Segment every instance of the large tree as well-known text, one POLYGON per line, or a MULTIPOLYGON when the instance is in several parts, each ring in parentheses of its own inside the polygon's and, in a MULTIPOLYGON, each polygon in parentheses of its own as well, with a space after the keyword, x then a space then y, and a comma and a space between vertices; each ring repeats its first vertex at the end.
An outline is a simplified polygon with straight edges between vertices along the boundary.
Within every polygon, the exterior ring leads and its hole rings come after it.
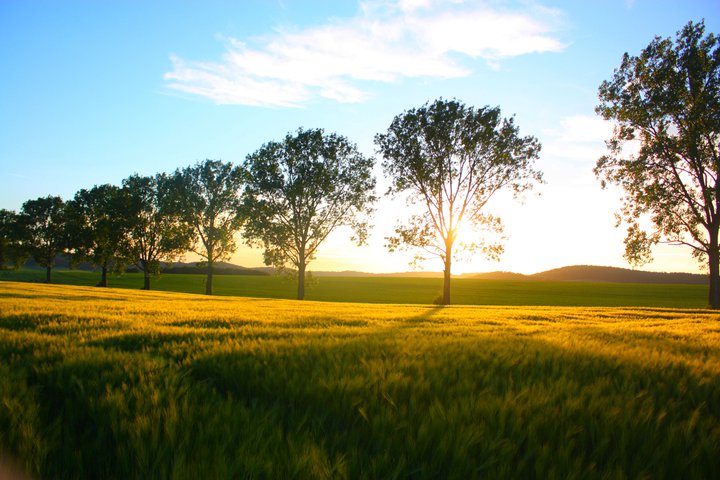
POLYGON ((4 268, 9 264, 17 268, 26 260, 27 254, 22 247, 20 236, 21 235, 18 215, 13 211, 5 209, 0 209, 0 269, 4 268))
POLYGON ((106 287, 108 271, 121 272, 125 265, 124 252, 128 235, 129 221, 126 214, 130 207, 129 196, 126 191, 114 185, 106 184, 88 189, 81 189, 67 204, 66 217, 68 244, 73 262, 88 261, 101 268, 101 279, 97 286, 106 287))
POLYGON ((690 247, 698 259, 707 263, 709 271, 709 306, 720 309, 720 250, 719 246, 720 206, 720 47, 714 34, 705 35, 705 23, 690 23, 678 32, 675 40, 657 37, 637 56, 624 55, 620 66, 609 81, 604 81, 599 88, 600 103, 595 111, 602 117, 615 123, 613 137, 607 141, 608 153, 598 160, 595 171, 604 186, 608 183, 619 185, 624 191, 623 205, 618 217, 628 225, 625 242, 627 259, 634 264, 642 264, 651 260, 651 247, 660 242, 690 247))
POLYGON ((363 156, 352 143, 342 136, 324 133, 322 129, 299 130, 294 134, 288 134, 282 142, 269 142, 247 157, 244 165, 247 175, 243 206, 245 215, 244 234, 250 244, 264 248, 264 263, 283 269, 289 266, 297 272, 297 299, 304 299, 306 267, 316 254, 323 241, 340 226, 350 226, 355 232, 354 240, 359 244, 365 241, 367 233, 367 219, 372 211, 372 205, 376 198, 374 194, 375 180, 372 174, 374 159, 363 156))
POLYGON ((502 118, 499 108, 467 106, 455 100, 440 99, 396 116, 385 134, 376 135, 375 142, 384 159, 382 164, 386 175, 391 181, 390 194, 406 194, 410 202, 419 206, 420 213, 411 216, 407 222, 396 227, 395 235, 387 239, 389 249, 412 248, 419 252, 417 258, 440 257, 444 267, 444 282, 441 304, 450 304, 451 263, 460 249, 465 253, 480 249, 491 257, 496 257, 503 250, 499 244, 480 241, 467 242, 459 249, 455 248, 460 230, 463 226, 478 233, 485 229, 497 231, 501 229, 500 219, 485 212, 486 203, 501 189, 509 188, 516 194, 531 188, 534 182, 542 181, 541 174, 532 167, 540 150, 540 143, 532 136, 521 137, 512 118, 502 118))
POLYGON ((150 290, 150 276, 159 274, 162 261, 169 261, 185 253, 190 247, 192 236, 192 229, 180 220, 179 216, 168 200, 171 183, 165 175, 147 176, 133 175, 123 180, 123 188, 129 197, 129 207, 126 212, 126 219, 129 226, 124 255, 144 273, 143 290, 150 290))
POLYGON ((229 259, 237 247, 235 236, 242 224, 240 193, 245 179, 242 168, 216 160, 208 160, 177 171, 171 177, 170 197, 175 209, 185 223, 192 227, 194 236, 190 250, 202 257, 207 268, 206 295, 212 295, 213 268, 216 262, 229 259))
POLYGON ((55 264, 57 255, 65 250, 66 244, 65 215, 65 204, 61 197, 55 196, 48 196, 26 201, 23 205, 18 218, 20 231, 20 240, 23 247, 38 265, 45 267, 46 271, 46 282, 51 284, 52 276, 52 269, 55 264))

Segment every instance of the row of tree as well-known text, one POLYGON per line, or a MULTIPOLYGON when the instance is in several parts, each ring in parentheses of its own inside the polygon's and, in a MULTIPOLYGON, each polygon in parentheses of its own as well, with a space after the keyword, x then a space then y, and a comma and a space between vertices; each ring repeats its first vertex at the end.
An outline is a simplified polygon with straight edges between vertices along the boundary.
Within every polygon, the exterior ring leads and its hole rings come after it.
MULTIPOLYGON (((100 285, 107 286, 107 274, 133 264, 144 274, 144 288, 149 290, 151 277, 159 271, 161 263, 191 251, 202 257, 207 269, 206 293, 211 295, 214 263, 228 259, 236 249, 239 234, 247 244, 264 249, 264 263, 297 273, 297 299, 304 299, 306 268, 325 239, 340 226, 351 227, 356 244, 365 243, 375 203, 374 159, 361 154, 347 138, 319 130, 298 130, 278 142, 268 142, 238 166, 210 159, 172 173, 149 176, 131 175, 119 186, 101 185, 81 190, 67 203, 54 195, 25 202, 19 213, 2 210, 0 260, 4 265, 10 256, 17 265, 30 255, 45 268, 48 283, 57 254, 68 253, 73 262, 87 261, 102 269, 100 285)), ((387 238, 389 249, 416 247, 422 252, 441 258, 446 275, 442 303, 450 303, 450 271, 460 224, 499 229, 499 220, 482 212, 488 200, 505 186, 520 192, 542 177, 531 167, 541 147, 534 137, 520 137, 512 119, 502 119, 499 108, 472 108, 454 100, 441 99, 397 116, 386 133, 375 136, 386 174, 393 179, 390 194, 407 194, 411 202, 420 204, 420 212, 397 226, 395 235, 387 238)), ((472 242, 462 247, 466 252, 483 247, 482 242, 472 242)), ((484 246, 486 252, 498 254, 500 248, 484 246)))
MULTIPOLYGON (((145 289, 161 261, 191 250, 204 258, 208 268, 207 293, 211 294, 213 263, 229 257, 236 247, 236 234, 239 230, 247 243, 264 249, 265 263, 298 272, 298 298, 304 298, 305 269, 329 234, 340 226, 352 226, 357 243, 364 243, 376 198, 372 158, 365 157, 344 137, 317 130, 299 130, 279 142, 269 142, 236 167, 211 159, 171 174, 152 177, 131 176, 119 187, 104 185, 81 191, 66 204, 56 196, 27 201, 19 213, 0 211, 0 264, 12 256, 17 264, 28 254, 47 267, 48 282, 55 256, 62 250, 102 267, 104 286, 107 271, 134 262, 145 274, 145 289)), ((689 23, 678 33, 676 41, 657 37, 637 57, 625 54, 612 79, 600 84, 598 114, 616 124, 612 138, 607 141, 608 153, 599 159, 594 171, 603 184, 618 184, 626 192, 618 222, 627 224, 626 257, 634 265, 649 261, 652 245, 662 242, 687 246, 709 267, 709 306, 720 309, 720 38, 705 34, 705 22, 689 23)), ((443 304, 449 304, 451 264, 456 253, 480 250, 492 257, 503 252, 500 244, 483 244, 481 230, 501 230, 500 219, 485 212, 489 199, 504 188, 519 194, 543 179, 533 166, 541 147, 536 138, 520 136, 512 118, 502 118, 498 108, 471 108, 459 102, 440 99, 396 116, 387 131, 374 137, 385 175, 391 180, 390 195, 403 195, 417 207, 416 214, 401 222, 387 241, 388 250, 413 247, 421 258, 438 257, 444 264, 443 304), (477 234, 458 249, 459 227, 463 225, 477 234)))

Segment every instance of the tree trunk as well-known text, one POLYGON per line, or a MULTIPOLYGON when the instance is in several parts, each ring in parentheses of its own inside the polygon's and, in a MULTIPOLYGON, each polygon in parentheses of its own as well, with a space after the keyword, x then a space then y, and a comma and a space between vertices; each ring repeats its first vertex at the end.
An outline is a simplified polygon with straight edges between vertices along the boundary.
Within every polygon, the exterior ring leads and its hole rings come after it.
POLYGON ((298 277, 297 300, 303 300, 305 295, 305 269, 306 267, 304 259, 301 259, 300 264, 298 267, 298 277))
POLYGON ((51 276, 52 266, 48 265, 47 267, 46 265, 46 283, 50 284, 52 279, 51 276))
POLYGON ((708 252, 709 272, 709 293, 708 302, 711 309, 720 309, 720 249, 718 246, 717 238, 711 238, 711 244, 708 252))
POLYGON ((101 274, 101 279, 98 285, 100 287, 107 287, 107 266, 103 264, 101 274))
POLYGON ((205 294, 208 295, 212 295, 213 273, 213 264, 212 260, 208 260, 207 269, 207 276, 205 294))
POLYGON ((148 269, 148 263, 146 262, 142 262, 142 267, 144 278, 144 283, 142 289, 145 290, 150 290, 150 275, 148 269))
POLYGON ((452 251, 452 245, 446 245, 446 255, 444 265, 443 295, 441 305, 450 305, 450 293, 451 273, 452 251))
POLYGON ((150 290, 150 281, 149 262, 144 260, 143 259, 140 263, 141 270, 143 271, 144 277, 144 283, 142 289, 143 290, 150 290))

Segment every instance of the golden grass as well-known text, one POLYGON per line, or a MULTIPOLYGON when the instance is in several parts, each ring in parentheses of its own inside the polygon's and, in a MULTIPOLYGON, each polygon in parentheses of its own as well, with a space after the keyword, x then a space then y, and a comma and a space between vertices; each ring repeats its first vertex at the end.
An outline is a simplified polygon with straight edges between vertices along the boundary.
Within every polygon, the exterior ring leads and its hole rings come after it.
POLYGON ((390 477, 564 477, 601 478, 706 476, 720 468, 720 314, 707 310, 628 308, 434 306, 306 302, 0 282, 0 352, 6 357, 4 411, 0 409, 0 450, 18 457, 30 472, 45 476, 129 475, 156 478, 189 478, 208 468, 218 476, 365 478, 390 477), (97 439, 75 431, 79 425, 102 430, 97 439))
POLYGON ((0 309, 3 317, 39 318, 37 333, 66 331, 71 336, 99 338, 114 335, 116 330, 144 332, 158 335, 187 332, 189 327, 195 333, 232 330, 251 334, 270 333, 283 341, 302 328, 303 337, 318 335, 322 337, 395 333, 406 330, 438 336, 481 337, 531 337, 568 350, 587 351, 632 361, 680 362, 711 374, 720 374, 720 364, 716 355, 720 350, 720 313, 704 310, 648 308, 598 307, 593 308, 569 307, 448 306, 337 303, 229 297, 216 297, 164 292, 153 292, 2 282, 0 286, 0 309))

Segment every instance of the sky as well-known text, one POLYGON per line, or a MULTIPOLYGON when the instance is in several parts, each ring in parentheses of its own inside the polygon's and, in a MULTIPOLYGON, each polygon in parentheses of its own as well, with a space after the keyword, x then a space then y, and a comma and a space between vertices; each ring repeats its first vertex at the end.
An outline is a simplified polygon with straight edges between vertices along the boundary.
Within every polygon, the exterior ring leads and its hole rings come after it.
MULTIPOLYGON (((395 116, 441 97, 478 107, 499 106, 504 116, 514 116, 521 135, 534 135, 543 145, 537 165, 547 181, 519 201, 501 194, 490 203, 488 212, 501 217, 505 226, 505 251, 499 262, 476 256, 455 264, 453 274, 502 270, 528 274, 572 264, 626 267, 622 229, 615 226, 622 191, 601 188, 592 171, 613 128, 594 114, 599 83, 610 78, 625 52, 636 55, 656 36, 673 37, 687 22, 705 20, 706 32, 720 33, 720 10, 716 0, 490 1, 455 0, 279 1, 0 0, 0 208, 19 210, 25 200, 53 194, 70 200, 78 190, 106 183, 117 184, 133 173, 148 175, 180 169, 208 158, 239 164, 261 146, 299 128, 319 128, 345 136, 377 161, 378 193, 384 194, 390 182, 383 176, 373 137, 386 130, 395 116)), ((357 247, 348 240, 352 233, 341 228, 321 248, 310 270, 406 271, 413 256, 410 252, 387 252, 384 239, 408 211, 403 200, 382 197, 367 246, 357 247)), ((684 247, 660 246, 647 270, 699 272, 702 268, 684 247)), ((249 267, 262 265, 262 252, 242 246, 231 261, 249 267)), ((421 264, 423 270, 442 271, 439 259, 421 264)))

